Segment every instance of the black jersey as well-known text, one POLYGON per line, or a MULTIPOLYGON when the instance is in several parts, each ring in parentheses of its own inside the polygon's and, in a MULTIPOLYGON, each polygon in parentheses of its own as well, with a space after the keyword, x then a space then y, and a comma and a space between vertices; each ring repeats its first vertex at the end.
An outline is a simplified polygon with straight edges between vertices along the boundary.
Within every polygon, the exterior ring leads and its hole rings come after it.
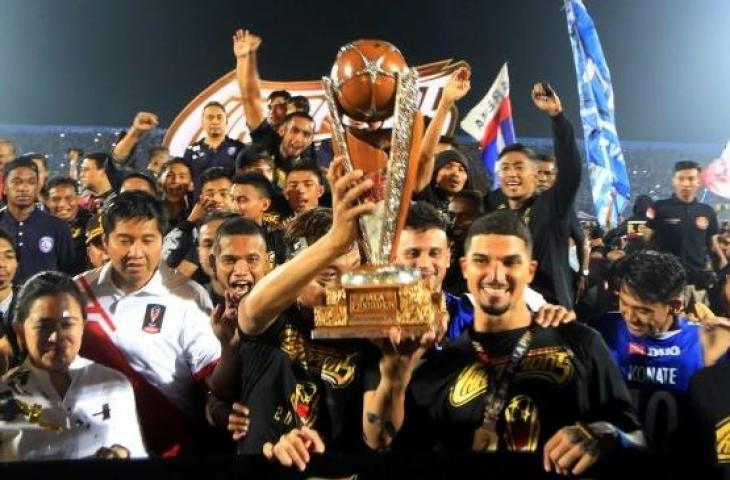
MULTIPOLYGON (((537 329, 530 347, 517 368, 506 397, 505 407, 498 422, 499 451, 526 452, 539 452, 545 442, 561 428, 579 422, 607 421, 625 431, 634 431, 640 427, 625 384, 604 343, 597 332, 583 325, 572 323, 557 328, 537 329)), ((402 441, 419 443, 426 442, 443 449, 470 450, 475 430, 480 426, 483 418, 487 391, 495 386, 517 342, 526 328, 496 333, 481 334, 469 329, 453 344, 430 356, 416 371, 412 380, 402 441), (479 354, 475 342, 480 345, 487 358, 479 354)))
POLYGON ((287 310, 260 336, 243 336, 241 347, 242 377, 241 401, 249 406, 251 412, 249 432, 239 444, 239 452, 260 454, 264 443, 277 441, 282 434, 301 426, 308 426, 318 430, 329 450, 350 451, 365 448, 362 438, 363 356, 368 344, 357 341, 311 341, 312 322, 294 306, 287 310))

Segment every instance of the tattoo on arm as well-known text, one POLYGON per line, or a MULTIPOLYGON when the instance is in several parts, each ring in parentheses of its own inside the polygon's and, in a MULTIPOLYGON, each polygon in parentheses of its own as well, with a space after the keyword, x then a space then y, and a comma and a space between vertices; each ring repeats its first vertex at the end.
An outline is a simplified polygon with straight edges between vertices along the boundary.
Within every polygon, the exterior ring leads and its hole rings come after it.
POLYGON ((395 437, 397 433, 397 430, 391 420, 386 418, 385 419, 376 414, 371 412, 367 412, 366 416, 369 423, 380 426, 381 427, 380 440, 385 447, 387 448, 395 437))

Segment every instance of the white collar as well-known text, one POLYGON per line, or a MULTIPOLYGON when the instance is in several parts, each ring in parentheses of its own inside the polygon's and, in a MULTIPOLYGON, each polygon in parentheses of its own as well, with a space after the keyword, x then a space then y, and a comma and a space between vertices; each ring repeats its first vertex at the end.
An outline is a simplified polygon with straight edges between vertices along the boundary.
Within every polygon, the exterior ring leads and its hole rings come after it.
POLYGON ((111 262, 107 262, 101 269, 99 276, 99 284, 106 285, 121 296, 127 296, 143 294, 164 296, 168 293, 164 286, 163 274, 166 274, 169 267, 162 261, 148 282, 138 290, 129 293, 125 293, 114 284, 112 276, 113 267, 111 262))

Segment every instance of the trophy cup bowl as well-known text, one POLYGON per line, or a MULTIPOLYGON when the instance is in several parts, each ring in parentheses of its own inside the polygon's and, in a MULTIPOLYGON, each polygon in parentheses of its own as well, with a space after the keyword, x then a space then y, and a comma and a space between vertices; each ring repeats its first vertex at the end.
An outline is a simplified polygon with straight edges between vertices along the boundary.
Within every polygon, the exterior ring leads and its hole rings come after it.
POLYGON ((359 219, 361 243, 366 259, 365 265, 342 276, 340 287, 326 289, 326 304, 315 308, 313 338, 370 338, 385 337, 391 327, 398 326, 406 335, 421 335, 434 325, 436 313, 443 305, 434 303, 427 280, 421 278, 419 270, 395 265, 395 248, 404 225, 417 173, 420 144, 424 130, 423 118, 418 109, 418 76, 416 70, 409 68, 400 52, 393 44, 380 40, 359 40, 341 47, 329 77, 322 77, 325 95, 332 122, 334 152, 342 157, 346 173, 358 168, 373 181, 373 187, 361 201, 375 203, 375 211, 359 219), (366 128, 358 130, 345 127, 342 121, 343 113, 355 121, 369 122, 366 128), (391 118, 393 123, 392 131, 382 128, 382 121, 391 118))

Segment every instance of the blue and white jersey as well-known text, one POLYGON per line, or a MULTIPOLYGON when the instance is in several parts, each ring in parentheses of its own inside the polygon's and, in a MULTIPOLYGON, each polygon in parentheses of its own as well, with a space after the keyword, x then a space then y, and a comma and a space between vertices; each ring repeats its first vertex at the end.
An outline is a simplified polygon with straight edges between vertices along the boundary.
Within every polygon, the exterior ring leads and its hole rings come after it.
POLYGON ((704 358, 700 335, 701 326, 682 317, 677 318, 676 324, 672 330, 657 335, 635 336, 630 333, 620 312, 608 312, 594 326, 601 332, 627 384, 638 409, 649 442, 660 449, 665 448, 669 436, 676 430, 679 413, 686 397, 690 379, 696 372, 704 367, 704 358))

